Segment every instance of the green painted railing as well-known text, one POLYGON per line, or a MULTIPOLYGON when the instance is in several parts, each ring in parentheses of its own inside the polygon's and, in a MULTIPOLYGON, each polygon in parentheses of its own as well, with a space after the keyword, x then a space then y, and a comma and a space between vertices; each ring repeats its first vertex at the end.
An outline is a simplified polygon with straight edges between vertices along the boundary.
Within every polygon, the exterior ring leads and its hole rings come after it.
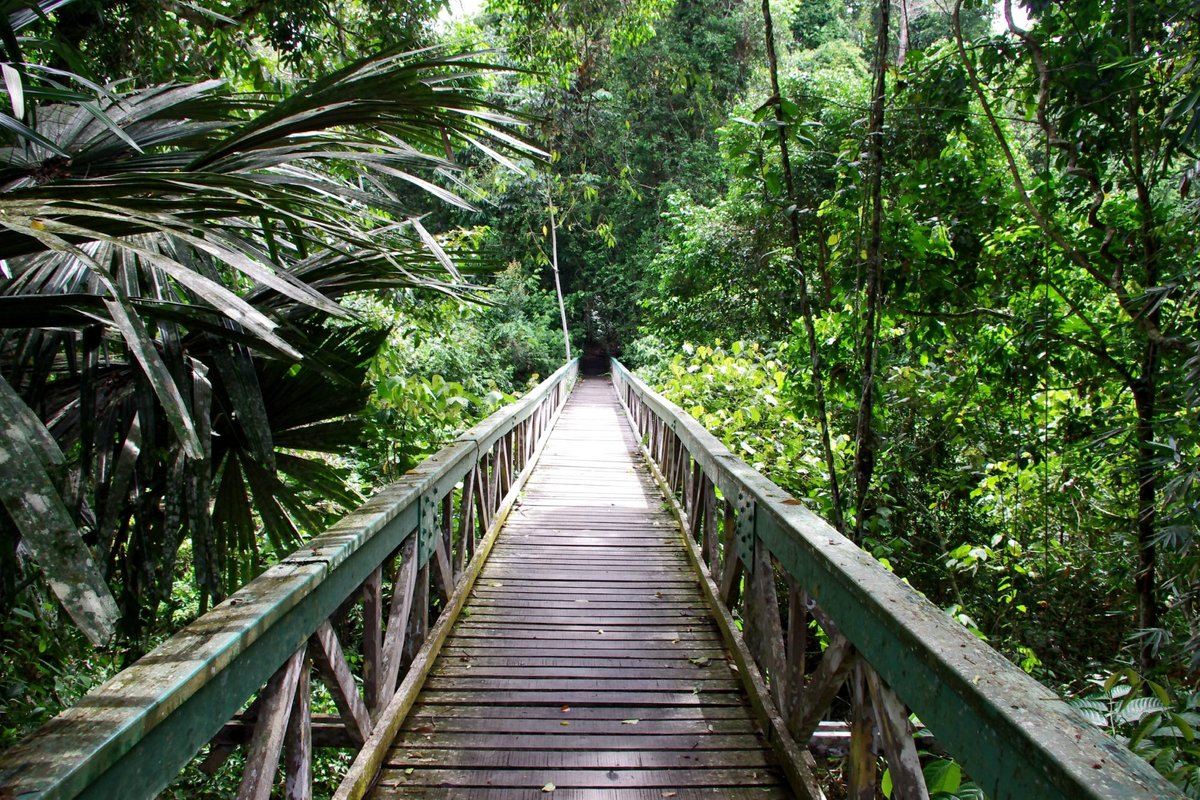
MULTIPOLYGON (((767 709, 774 738, 801 755, 838 695, 848 700, 849 795, 874 791, 877 748, 886 755, 895 797, 928 797, 909 721, 909 708, 992 800, 1046 798, 1164 798, 1181 794, 1142 760, 1082 718, 1069 705, 959 625, 807 508, 741 461, 691 417, 613 361, 612 379, 634 426, 675 503, 714 602, 738 615, 753 663, 746 667, 763 681, 775 707, 767 709), (828 643, 817 663, 810 619, 822 626, 828 643)), ((805 782, 792 779, 802 794, 805 782)))
POLYGON ((311 797, 311 755, 313 746, 358 747, 367 738, 430 629, 430 608, 442 608, 471 581, 479 544, 497 528, 523 483, 524 475, 574 383, 578 362, 570 363, 512 405, 496 412, 281 562, 0 757, 0 798, 87 798, 131 800, 156 797, 207 744, 205 767, 216 768, 239 744, 248 746, 239 797, 266 798, 271 794, 281 755, 286 755, 287 797, 311 797), (328 688, 339 710, 337 715, 313 715, 308 680, 313 669, 328 688), (362 623, 347 623, 348 612, 360 602, 362 623), (343 644, 361 657, 348 659, 343 644), (361 675, 354 675, 350 664, 361 665, 361 675))

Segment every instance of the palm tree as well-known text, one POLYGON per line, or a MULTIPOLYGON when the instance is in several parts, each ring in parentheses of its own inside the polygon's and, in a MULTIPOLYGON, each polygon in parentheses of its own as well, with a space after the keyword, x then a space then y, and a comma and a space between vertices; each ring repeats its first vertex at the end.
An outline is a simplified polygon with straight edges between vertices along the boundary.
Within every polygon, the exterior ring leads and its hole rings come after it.
MULTIPOLYGON (((481 263, 470 256, 452 259, 419 219, 429 199, 469 208, 469 204, 434 181, 457 170, 453 149, 469 145, 506 164, 504 152, 539 153, 515 131, 516 122, 481 97, 477 78, 493 69, 473 55, 447 56, 431 52, 383 54, 354 63, 284 99, 238 93, 217 81, 84 95, 61 74, 39 71, 11 51, 4 69, 14 113, 0 115, 8 140, 0 161, 0 437, 0 603, 10 602, 21 565, 31 558, 77 625, 96 643, 109 639, 118 623, 136 643, 173 585, 177 554, 188 541, 204 605, 246 579, 260 565, 259 525, 276 551, 323 524, 312 497, 347 506, 356 500, 330 463, 319 456, 353 442, 366 363, 383 340, 336 302, 348 293, 410 287, 461 294, 481 263), (109 585, 122 587, 119 604, 109 585)), ((23 22, 15 13, 8 18, 9 35, 23 22)))

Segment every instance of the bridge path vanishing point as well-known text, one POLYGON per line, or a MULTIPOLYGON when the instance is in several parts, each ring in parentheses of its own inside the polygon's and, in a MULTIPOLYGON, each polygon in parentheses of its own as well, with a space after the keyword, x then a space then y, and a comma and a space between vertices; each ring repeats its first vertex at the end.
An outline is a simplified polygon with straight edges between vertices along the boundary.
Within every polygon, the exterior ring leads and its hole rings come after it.
POLYGON ((772 750, 759 732, 740 680, 686 558, 677 525, 649 473, 609 380, 589 377, 574 390, 527 485, 523 498, 508 518, 469 599, 388 754, 372 795, 376 798, 455 797, 518 798, 790 798, 772 750))

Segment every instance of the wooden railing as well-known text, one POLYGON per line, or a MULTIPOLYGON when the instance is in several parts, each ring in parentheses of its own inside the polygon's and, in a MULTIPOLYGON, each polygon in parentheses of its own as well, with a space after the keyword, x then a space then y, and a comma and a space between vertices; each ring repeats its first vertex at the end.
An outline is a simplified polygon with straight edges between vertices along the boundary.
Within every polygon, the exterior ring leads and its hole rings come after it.
POLYGON ((1142 760, 1087 722, 1062 700, 959 625, 787 493, 742 462, 691 417, 613 361, 613 383, 681 520, 688 544, 735 657, 799 795, 820 796, 806 747, 835 704, 845 712, 849 763, 843 774, 850 798, 877 796, 878 749, 886 759, 895 798, 928 798, 920 757, 914 742, 909 708, 990 798, 1161 798, 1181 795, 1142 760), (817 647, 813 622, 823 631, 827 646, 817 647))
POLYGON ((420 656, 435 614, 452 619, 466 593, 574 381, 578 362, 571 362, 517 402, 496 412, 333 526, 0 757, 0 798, 91 798, 131 800, 156 797, 207 744, 203 768, 214 770, 240 745, 246 748, 239 798, 269 798, 284 760, 286 798, 311 798, 313 747, 359 747, 371 734, 400 683, 422 681, 431 659, 420 656), (313 714, 310 680, 314 673, 332 695, 337 714, 313 714))

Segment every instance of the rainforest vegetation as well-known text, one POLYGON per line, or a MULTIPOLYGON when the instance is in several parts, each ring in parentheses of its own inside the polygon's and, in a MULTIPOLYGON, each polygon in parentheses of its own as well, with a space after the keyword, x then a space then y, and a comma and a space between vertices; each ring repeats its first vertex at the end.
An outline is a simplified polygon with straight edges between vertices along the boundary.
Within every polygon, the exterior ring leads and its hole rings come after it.
POLYGON ((556 269, 574 354, 618 356, 751 464, 809 505, 946 612, 1141 754, 1192 796, 1200 796, 1200 545, 1200 204, 1200 4, 1192 0, 488 0, 474 10, 436 0, 9 0, 2 15, 4 97, 0 101, 0 748, 8 746, 199 614, 563 361, 556 269))

